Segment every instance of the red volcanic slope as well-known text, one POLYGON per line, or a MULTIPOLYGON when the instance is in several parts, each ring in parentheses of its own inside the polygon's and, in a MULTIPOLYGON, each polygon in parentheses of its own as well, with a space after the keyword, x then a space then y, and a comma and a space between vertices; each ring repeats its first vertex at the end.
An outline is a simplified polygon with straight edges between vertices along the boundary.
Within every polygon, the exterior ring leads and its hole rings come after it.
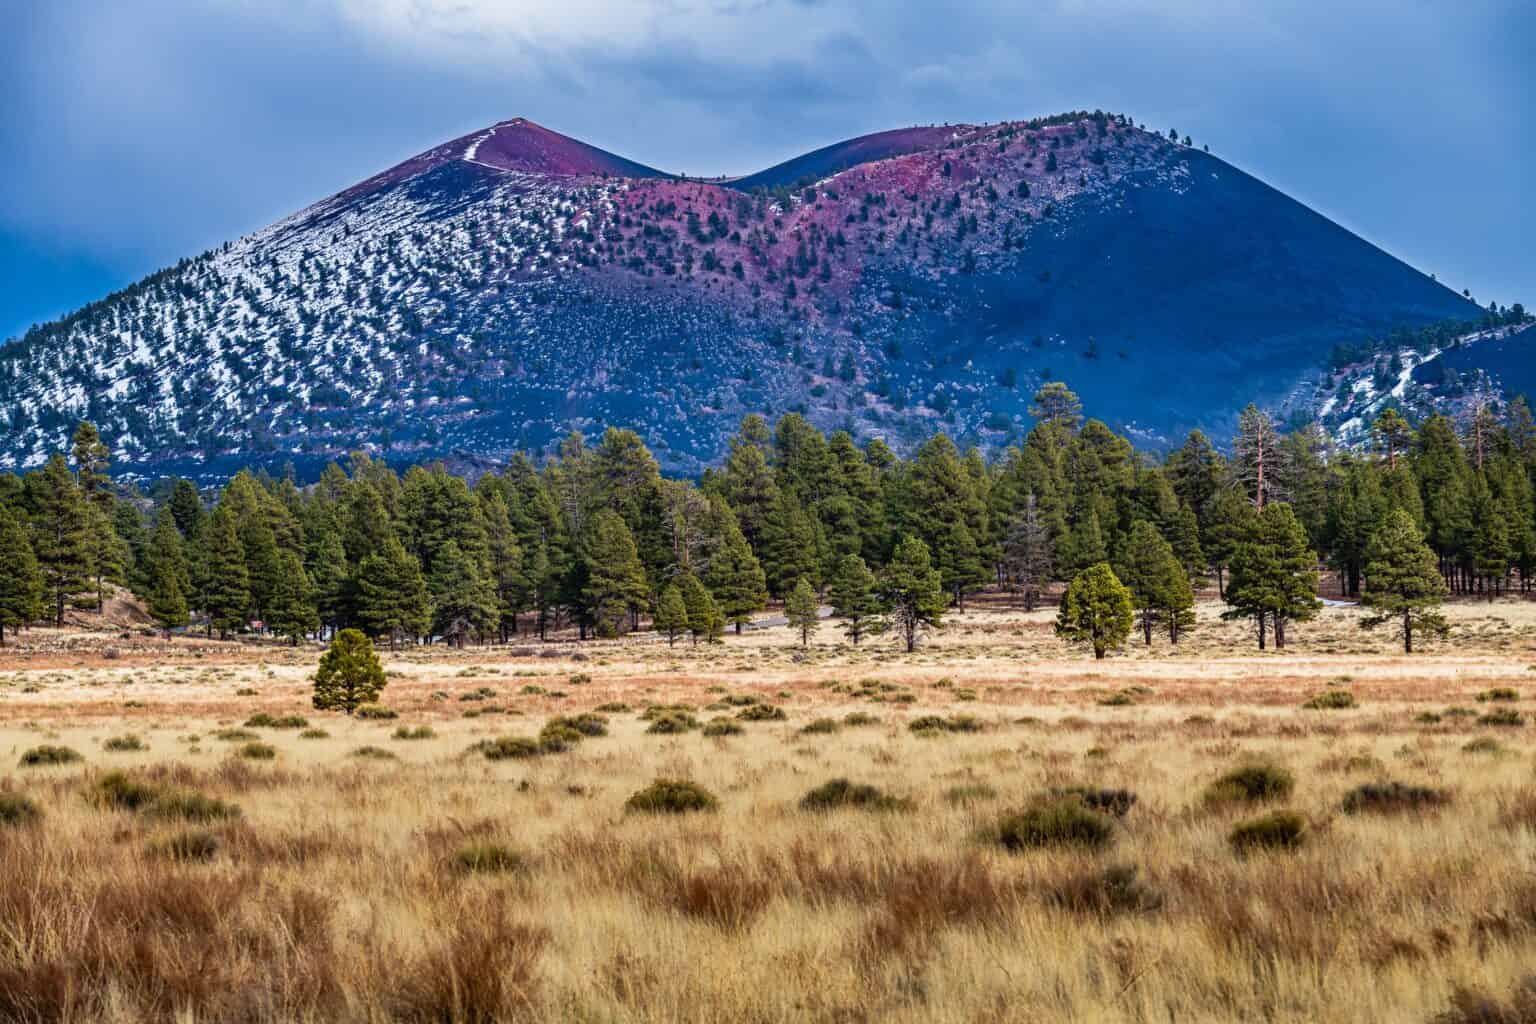
POLYGON ((668 177, 665 173, 549 130, 525 118, 514 118, 461 137, 413 157, 343 192, 340 199, 366 194, 456 160, 461 160, 498 170, 558 176, 610 176, 632 178, 668 177))
POLYGON ((824 178, 854 166, 939 147, 975 128, 969 125, 950 125, 906 128, 884 131, 835 143, 752 174, 723 182, 737 189, 749 190, 757 186, 773 187, 792 184, 806 178, 824 178))

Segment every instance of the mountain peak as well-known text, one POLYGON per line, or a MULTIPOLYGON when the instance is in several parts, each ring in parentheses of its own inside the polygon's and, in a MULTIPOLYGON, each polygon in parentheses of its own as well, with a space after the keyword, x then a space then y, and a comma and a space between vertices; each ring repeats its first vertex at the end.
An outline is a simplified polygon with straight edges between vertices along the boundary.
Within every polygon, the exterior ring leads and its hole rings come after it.
POLYGON ((344 199, 370 193, 452 162, 461 161, 497 171, 545 175, 553 177, 604 177, 649 178, 668 177, 663 172, 553 131, 523 117, 514 117, 460 137, 418 154, 352 187, 341 194, 344 199))

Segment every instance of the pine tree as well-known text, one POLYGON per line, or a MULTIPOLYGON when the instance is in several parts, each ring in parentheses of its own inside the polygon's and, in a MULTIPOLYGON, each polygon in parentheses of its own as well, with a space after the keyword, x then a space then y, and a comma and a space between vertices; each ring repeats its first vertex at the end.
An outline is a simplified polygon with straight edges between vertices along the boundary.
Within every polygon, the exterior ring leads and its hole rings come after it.
POLYGON ((1439 571, 1435 554, 1427 545, 1411 516, 1401 509, 1394 509, 1373 535, 1368 548, 1362 603, 1376 612, 1362 621, 1362 628, 1373 628, 1388 623, 1397 625, 1406 653, 1412 654, 1415 632, 1442 637, 1450 629, 1439 608, 1448 589, 1439 571))
POLYGON ((781 598, 787 595, 799 578, 806 577, 814 582, 818 579, 814 524, 802 506, 790 493, 781 491, 762 522, 761 530, 762 538, 758 552, 770 592, 781 598))
POLYGON ((88 503, 96 505, 103 513, 109 514, 113 498, 108 470, 110 463, 110 451, 101 438, 95 426, 83 420, 77 427, 72 438, 72 455, 76 467, 77 479, 82 495, 88 503))
POLYGON ((465 635, 472 632, 481 637, 496 624, 498 609, 494 589, 471 558, 459 548, 457 541, 450 540, 437 550, 433 571, 427 578, 427 589, 431 605, 431 628, 436 634, 445 638, 454 646, 462 646, 465 635))
POLYGON ((1226 600, 1226 574, 1239 547, 1250 540, 1258 529, 1258 518, 1253 508, 1237 490, 1228 489, 1217 494, 1208 507, 1210 515, 1202 534, 1202 548, 1211 568, 1216 573, 1219 597, 1226 600))
POLYGON ((606 509, 596 513, 591 522, 591 531, 584 556, 589 566, 582 598, 600 635, 610 637, 619 635, 627 629, 634 613, 645 605, 649 592, 647 578, 631 531, 617 513, 606 509))
POLYGON ((684 573, 678 579, 677 586, 686 609, 688 629, 692 637, 692 642, 696 645, 701 638, 708 642, 715 642, 723 632, 724 620, 713 599, 700 580, 691 573, 684 573))
POLYGON ((485 520, 490 570, 488 579, 496 595, 498 616, 497 621, 502 640, 506 641, 509 631, 515 631, 517 616, 522 608, 522 598, 527 589, 527 582, 523 572, 523 555, 506 501, 500 493, 491 490, 481 498, 482 515, 485 520))
POLYGON ((1509 516, 1500 503, 1492 500, 1474 500, 1474 519, 1477 524, 1473 539, 1472 558, 1474 575, 1480 580, 1490 603, 1500 593, 1507 577, 1514 552, 1510 537, 1509 516))
POLYGON ((1306 621, 1314 617, 1320 604, 1316 598, 1317 577, 1315 556, 1310 549, 1305 532, 1288 504, 1273 501, 1260 516, 1258 527, 1250 539, 1239 544, 1232 558, 1231 579, 1226 592, 1226 601, 1232 608, 1223 614, 1224 619, 1253 618, 1256 624, 1259 649, 1265 649, 1267 624, 1273 628, 1277 648, 1284 648, 1285 626, 1289 621, 1306 621))
POLYGON ((387 682, 381 663, 369 638, 358 629, 341 629, 321 658, 314 680, 313 706, 318 710, 340 710, 350 715, 361 705, 376 702, 387 682))
POLYGON ((937 570, 933 568, 927 546, 918 538, 908 536, 899 541, 881 579, 881 597, 890 610, 890 618, 902 638, 908 653, 912 652, 925 630, 940 628, 947 603, 942 578, 937 570))
POLYGON ((206 517, 201 497, 195 485, 190 480, 178 479, 173 486, 168 505, 176 525, 184 540, 191 542, 195 540, 196 536, 206 517))
POLYGON ((1074 576, 1108 558, 1108 551, 1097 510, 1079 518, 1062 539, 1057 562, 1066 573, 1074 576))
POLYGON ((1376 419, 1372 425, 1372 434, 1376 444, 1381 453, 1389 471, 1393 471, 1397 468, 1398 460, 1411 446, 1413 438, 1412 431, 1406 419, 1394 408, 1388 407, 1376 419))
POLYGON ((431 627, 431 605, 426 583, 416 559, 408 553, 398 539, 390 533, 380 550, 365 557, 359 565, 356 578, 359 620, 373 636, 388 636, 393 650, 405 637, 420 637, 431 627))
POLYGON ((85 502, 85 521, 86 575, 95 596, 95 611, 100 612, 104 606, 106 584, 110 582, 121 583, 126 581, 131 554, 126 543, 116 532, 111 513, 115 500, 109 492, 101 492, 105 501, 85 502))
POLYGON ((1191 505, 1186 501, 1181 501, 1167 532, 1169 542, 1177 559, 1191 584, 1205 579, 1207 571, 1207 559, 1200 542, 1198 519, 1191 505))
POLYGON ((1181 603, 1177 599, 1182 581, 1184 590, 1188 590, 1188 578, 1169 544, 1149 521, 1139 520, 1133 524, 1116 576, 1129 590, 1139 617, 1145 644, 1150 646, 1154 629, 1163 619, 1165 612, 1181 603))
POLYGON ((237 532, 234 513, 228 507, 220 507, 209 517, 201 532, 200 575, 202 609, 208 617, 210 632, 216 628, 221 639, 226 639, 231 631, 243 628, 247 622, 250 603, 249 583, 243 549, 237 532))
POLYGON ((819 602, 814 591, 807 580, 802 577, 791 591, 785 602, 785 611, 790 627, 799 632, 802 646, 808 646, 811 635, 819 629, 819 602))
POLYGON ((669 646, 674 646, 677 638, 688 630, 688 610, 677 586, 668 583, 662 590, 658 600, 653 622, 654 629, 666 636, 669 646))
POLYGON ((271 599, 271 606, 268 612, 267 625, 276 636, 287 639, 295 646, 306 636, 319 630, 321 625, 311 580, 300 559, 294 553, 285 551, 279 554, 279 566, 281 573, 271 599))
POLYGON ((41 615, 44 599, 44 581, 36 560, 26 526, 4 505, 0 503, 0 646, 4 645, 6 627, 15 630, 41 615))
POLYGON ((327 522, 321 527, 306 534, 309 548, 306 571, 309 577, 314 605, 321 625, 335 629, 347 616, 350 603, 348 571, 345 551, 339 530, 331 523, 327 522))
POLYGON ((1039 507, 1034 490, 1029 490, 1026 495, 1024 509, 1010 528, 1003 544, 1004 563, 1009 577, 1020 591, 1026 611, 1033 611, 1053 572, 1052 539, 1039 507))
POLYGON ((186 625, 189 620, 187 601, 173 566, 166 562, 157 561, 151 571, 150 589, 147 598, 147 610, 169 639, 174 628, 186 625))
POLYGON ((884 608, 878 592, 878 581, 859 554, 846 554, 839 561, 828 589, 828 595, 834 616, 842 620, 844 633, 856 646, 865 636, 876 635, 885 630, 884 608))
POLYGON ((1287 455, 1281 444, 1279 429, 1273 418, 1250 403, 1240 415, 1238 432, 1233 441, 1233 471, 1239 481, 1245 485, 1247 494, 1257 510, 1262 511, 1271 500, 1285 500, 1283 482, 1287 473, 1287 455))
POLYGON ((719 543, 710 560, 703 582, 714 597, 726 622, 734 626, 739 635, 745 623, 751 622, 752 613, 764 607, 768 596, 765 573, 738 526, 735 515, 723 501, 717 498, 711 501, 711 519, 721 534, 719 543))
POLYGON ((88 542, 89 515, 85 500, 62 455, 54 454, 41 471, 27 475, 26 490, 33 512, 33 549, 43 577, 55 625, 62 627, 66 602, 86 588, 90 562, 88 542))
POLYGON ((1109 565, 1102 562, 1079 573, 1070 584, 1059 607, 1055 630, 1057 635, 1070 642, 1085 643, 1091 646, 1096 660, 1101 660, 1109 649, 1121 647, 1129 635, 1133 622, 1134 611, 1131 593, 1118 579, 1109 565))

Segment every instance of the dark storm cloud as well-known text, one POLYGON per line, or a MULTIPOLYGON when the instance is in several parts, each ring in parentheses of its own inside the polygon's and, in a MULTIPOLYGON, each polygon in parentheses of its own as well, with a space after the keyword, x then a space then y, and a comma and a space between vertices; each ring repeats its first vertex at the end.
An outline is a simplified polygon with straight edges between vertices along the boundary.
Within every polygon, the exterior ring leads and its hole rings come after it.
POLYGON ((428 146, 504 117, 522 115, 653 166, 696 174, 746 172, 850 135, 913 123, 993 120, 1081 107, 1124 111, 1154 127, 1178 130, 1404 258, 1483 299, 1536 301, 1536 268, 1530 255, 1536 208, 1529 198, 1536 16, 1525 2, 1442 4, 1105 0, 924 4, 787 0, 566 0, 558 5, 504 0, 80 0, 0 4, 0 146, 7 162, 0 186, 0 336, 96 296, 101 290, 256 227, 428 146))

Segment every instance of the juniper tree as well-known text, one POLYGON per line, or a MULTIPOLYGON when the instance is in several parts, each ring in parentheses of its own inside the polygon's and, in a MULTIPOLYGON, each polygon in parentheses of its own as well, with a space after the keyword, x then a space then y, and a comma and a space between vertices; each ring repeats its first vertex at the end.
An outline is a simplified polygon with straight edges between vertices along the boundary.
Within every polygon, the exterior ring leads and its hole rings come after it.
POLYGON ((666 636, 669 646, 674 646, 677 638, 688 631, 688 611, 678 587, 669 583, 661 590, 653 620, 653 625, 656 631, 666 636))
POLYGON ((890 610, 890 620, 900 635, 907 651, 912 652, 925 630, 940 628, 947 603, 942 578, 937 570, 933 568, 927 547, 919 538, 908 536, 899 541, 881 578, 880 591, 883 601, 890 610))
POLYGON ((855 646, 865 637, 883 632, 887 625, 883 617, 884 607, 878 591, 878 581, 859 554, 846 554, 839 561, 828 589, 828 596, 834 616, 842 620, 845 634, 855 646))
POLYGON ((1412 654, 1414 633, 1443 637, 1449 627, 1439 608, 1448 589, 1439 571, 1434 552, 1427 546, 1417 525, 1405 511, 1394 508, 1371 537, 1368 548, 1362 604, 1375 612, 1361 622, 1362 627, 1369 629, 1385 624, 1396 625, 1406 653, 1412 654))
POLYGON ((814 591, 807 580, 802 576, 786 598, 785 605, 786 617, 791 628, 799 632, 802 646, 808 646, 810 637, 819 627, 819 602, 814 591))
POLYGON ((33 552, 27 528, 20 519, 0 503, 0 647, 4 644, 6 627, 13 631, 42 614, 44 602, 44 581, 33 552))
POLYGON ((351 715, 360 705, 376 703, 387 682, 381 663, 369 638, 360 630, 349 628, 340 631, 320 660, 314 680, 313 706, 318 710, 339 710, 351 715))
POLYGON ((1134 608, 1131 593, 1118 579, 1108 563, 1101 562, 1082 571, 1070 583, 1059 606, 1055 629, 1057 635, 1070 642, 1089 644, 1097 661, 1101 660, 1109 650, 1123 645, 1133 625, 1134 608))

